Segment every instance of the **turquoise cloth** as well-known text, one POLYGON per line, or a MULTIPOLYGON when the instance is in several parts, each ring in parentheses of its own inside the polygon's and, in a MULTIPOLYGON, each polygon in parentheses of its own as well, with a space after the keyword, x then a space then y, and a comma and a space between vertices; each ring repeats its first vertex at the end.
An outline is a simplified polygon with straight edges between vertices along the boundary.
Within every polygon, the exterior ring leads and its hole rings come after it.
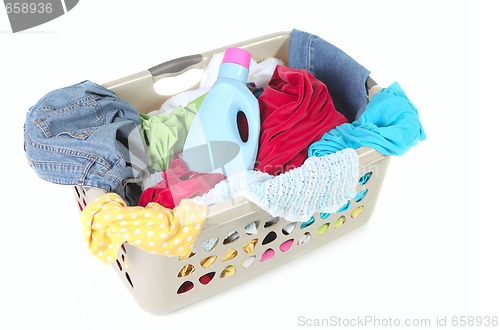
POLYGON ((169 166, 175 154, 181 151, 186 139, 187 133, 206 94, 203 94, 184 107, 178 107, 166 114, 160 114, 152 116, 145 114, 140 115, 142 122, 142 132, 147 146, 150 166, 154 169, 160 171, 165 171, 169 166))
POLYGON ((358 148, 364 146, 370 147, 385 155, 395 156, 402 155, 419 142, 427 138, 421 125, 416 107, 411 103, 398 83, 394 82, 393 84, 374 95, 359 119, 353 122, 340 125, 324 134, 320 140, 310 145, 308 151, 308 156, 323 156, 347 148, 358 148))
POLYGON ((296 168, 275 176, 255 170, 239 172, 218 183, 209 191, 205 194, 191 199, 195 203, 202 205, 210 205, 237 197, 244 197, 251 201, 274 217, 278 216, 290 221, 297 221, 304 222, 309 220, 314 213, 319 212, 334 213, 356 195, 356 187, 359 177, 359 159, 355 150, 348 148, 323 157, 308 157, 302 166, 296 168))

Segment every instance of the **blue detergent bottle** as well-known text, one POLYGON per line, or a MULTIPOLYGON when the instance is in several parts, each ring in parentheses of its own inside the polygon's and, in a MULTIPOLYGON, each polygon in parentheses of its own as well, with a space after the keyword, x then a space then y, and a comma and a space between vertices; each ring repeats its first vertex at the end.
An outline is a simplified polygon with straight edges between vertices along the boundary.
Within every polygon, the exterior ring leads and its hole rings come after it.
POLYGON ((251 54, 242 48, 231 47, 226 49, 219 70, 217 79, 206 95, 189 129, 183 149, 182 159, 190 170, 202 173, 220 173, 228 176, 246 170, 254 169, 257 154, 260 131, 260 113, 257 99, 246 85, 248 77, 251 54), (243 141, 238 126, 238 115, 241 111, 247 119, 248 137, 243 141))

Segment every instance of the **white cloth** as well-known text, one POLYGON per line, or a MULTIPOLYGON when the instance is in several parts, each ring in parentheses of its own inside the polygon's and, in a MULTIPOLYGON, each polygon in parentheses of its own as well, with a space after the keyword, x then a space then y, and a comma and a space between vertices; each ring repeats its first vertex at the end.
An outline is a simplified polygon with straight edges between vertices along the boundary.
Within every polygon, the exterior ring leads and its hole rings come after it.
MULTIPOLYGON (((152 111, 148 115, 154 115, 167 113, 180 106, 185 107, 190 102, 208 91, 217 79, 220 65, 221 65, 223 58, 223 53, 218 53, 213 55, 211 59, 203 73, 198 89, 190 90, 180 93, 171 97, 164 102, 159 110, 152 111)), ((260 62, 257 62, 253 59, 251 59, 249 70, 248 82, 253 82, 258 87, 266 88, 275 69, 278 64, 284 65, 283 61, 277 58, 269 57, 260 62)))

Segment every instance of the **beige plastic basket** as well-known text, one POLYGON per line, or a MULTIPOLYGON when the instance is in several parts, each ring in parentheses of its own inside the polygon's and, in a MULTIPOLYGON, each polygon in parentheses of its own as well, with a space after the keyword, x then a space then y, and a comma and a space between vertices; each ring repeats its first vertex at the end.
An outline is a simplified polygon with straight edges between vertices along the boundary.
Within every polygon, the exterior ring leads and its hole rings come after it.
MULTIPOLYGON (((306 223, 293 223, 280 218, 274 218, 251 202, 242 198, 236 199, 209 207, 207 219, 194 245, 191 256, 182 260, 178 258, 154 255, 129 244, 124 244, 113 267, 140 306, 151 314, 164 314, 239 284, 335 239, 365 224, 372 215, 390 159, 370 148, 362 147, 357 150, 360 163, 360 180, 357 186, 358 195, 336 214, 317 213, 306 223), (218 241, 209 252, 204 250, 206 240, 218 241)), ((157 110, 170 95, 158 95, 152 86, 155 82, 165 77, 177 76, 190 69, 205 69, 213 54, 223 52, 227 46, 197 55, 187 56, 163 63, 150 69, 111 82, 103 85, 115 92, 117 96, 127 100, 142 114, 157 110)), ((279 32, 232 45, 249 50, 256 62, 272 56, 287 62, 289 32, 279 32)), ((93 199, 104 193, 97 189, 74 186, 74 192, 80 211, 93 199)), ((368 97, 381 89, 370 77, 367 82, 368 97)))

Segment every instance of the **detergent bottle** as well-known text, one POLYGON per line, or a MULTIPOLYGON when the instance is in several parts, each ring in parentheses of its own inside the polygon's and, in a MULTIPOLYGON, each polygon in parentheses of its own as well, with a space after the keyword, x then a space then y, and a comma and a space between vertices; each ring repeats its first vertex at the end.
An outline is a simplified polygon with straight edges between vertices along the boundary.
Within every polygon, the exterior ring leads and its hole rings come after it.
POLYGON ((238 172, 254 168, 257 154, 260 131, 260 113, 257 99, 247 86, 251 53, 241 48, 232 47, 226 49, 219 70, 217 79, 206 95, 189 129, 183 149, 182 159, 190 170, 202 173, 219 173, 229 176, 238 172), (243 114, 246 119, 248 130, 247 138, 243 140, 238 127, 238 117, 243 114))

